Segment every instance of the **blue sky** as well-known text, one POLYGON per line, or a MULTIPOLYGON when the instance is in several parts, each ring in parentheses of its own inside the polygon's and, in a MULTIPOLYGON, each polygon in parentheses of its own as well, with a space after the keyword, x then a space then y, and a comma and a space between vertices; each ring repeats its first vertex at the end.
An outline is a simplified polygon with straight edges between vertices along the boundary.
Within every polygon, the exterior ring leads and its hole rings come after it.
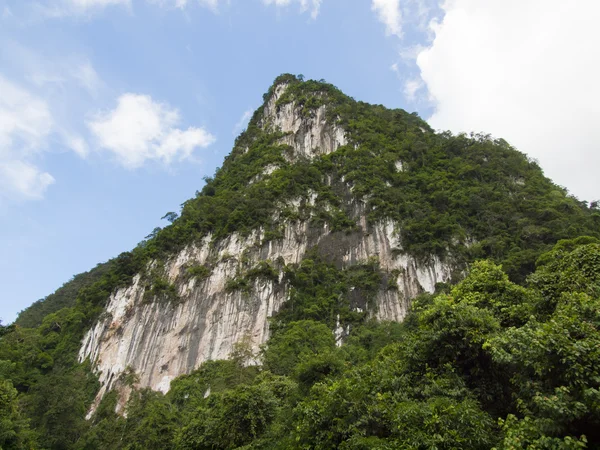
POLYGON ((591 17, 600 12, 597 1, 583 0, 575 7, 556 0, 491 0, 484 5, 474 0, 284 0, 0 0, 0 283, 0 318, 8 323, 28 304, 52 292, 70 277, 135 246, 172 211, 203 186, 202 178, 215 172, 276 75, 286 72, 327 80, 358 100, 416 111, 438 129, 488 132, 507 139, 521 150, 538 159, 548 175, 584 200, 600 198, 600 186, 593 167, 600 167, 597 137, 593 131, 599 118, 600 93, 596 85, 600 63, 596 50, 599 40, 591 17))

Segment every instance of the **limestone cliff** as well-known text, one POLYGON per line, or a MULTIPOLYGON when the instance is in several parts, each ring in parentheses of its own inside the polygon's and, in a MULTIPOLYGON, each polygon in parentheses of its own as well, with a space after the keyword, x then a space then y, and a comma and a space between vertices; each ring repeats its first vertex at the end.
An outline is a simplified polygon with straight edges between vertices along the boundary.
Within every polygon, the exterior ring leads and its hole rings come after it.
MULTIPOLYGON (((102 385, 95 405, 109 389, 118 388, 122 390, 121 407, 127 396, 123 375, 131 370, 140 378, 136 385, 166 392, 174 377, 191 372, 206 360, 228 358, 236 342, 247 340, 256 352, 269 336, 269 319, 289 297, 289 286, 283 274, 283 266, 300 263, 308 250, 317 246, 341 267, 347 267, 377 257, 380 268, 397 288, 378 290, 373 304, 367 304, 357 299, 353 308, 368 308, 371 316, 383 320, 401 321, 406 315, 411 299, 422 292, 433 292, 436 283, 449 280, 453 266, 435 257, 417 259, 402 251, 402 243, 398 235, 399 225, 390 219, 369 224, 363 201, 349 198, 345 209, 358 226, 351 232, 332 232, 327 223, 317 225, 309 219, 290 221, 281 220, 281 232, 278 238, 266 240, 265 229, 259 227, 248 235, 233 233, 218 239, 209 234, 200 242, 189 245, 164 263, 150 262, 146 271, 135 276, 133 283, 114 292, 108 301, 105 312, 85 336, 80 351, 80 361, 90 357, 102 385), (262 261, 271 261, 279 276, 273 279, 255 278, 246 290, 232 289, 230 283, 246 268, 254 266, 262 261), (173 289, 171 301, 148 289, 147 275, 158 270, 173 289), (202 277, 190 275, 189 268, 209 267, 202 277)), ((293 101, 283 104, 279 100, 289 86, 285 82, 275 86, 265 104, 259 126, 265 130, 283 132, 281 143, 290 147, 291 151, 286 153, 289 162, 314 158, 333 152, 350 142, 343 127, 328 115, 327 104, 321 105, 309 115, 303 114, 301 106, 293 101)), ((281 208, 299 210, 315 202, 314 195, 308 191, 304 197, 281 200, 281 208)), ((265 167, 260 177, 269 177, 278 168, 274 165, 265 167)), ((345 331, 343 327, 335 334, 342 340, 345 331)))

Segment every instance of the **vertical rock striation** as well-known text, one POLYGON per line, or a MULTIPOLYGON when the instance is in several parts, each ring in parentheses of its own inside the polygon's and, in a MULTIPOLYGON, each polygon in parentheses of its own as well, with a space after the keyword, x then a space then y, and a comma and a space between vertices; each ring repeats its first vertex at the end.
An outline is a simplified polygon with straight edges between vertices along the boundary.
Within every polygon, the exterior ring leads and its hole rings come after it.
MULTIPOLYGON (((282 223, 282 238, 265 242, 263 229, 258 229, 246 237, 235 233, 217 242, 207 235, 201 244, 189 246, 170 259, 161 270, 177 292, 177 300, 166 301, 158 295, 149 295, 144 273, 137 275, 132 284, 113 293, 108 301, 105 312, 84 337, 79 355, 81 361, 90 358, 99 376, 101 386, 93 410, 107 391, 114 388, 120 389, 122 395, 119 405, 123 406, 129 392, 124 383, 124 374, 134 371, 138 378, 138 386, 166 392, 175 377, 191 372, 207 360, 228 358, 236 342, 247 340, 256 352, 269 336, 269 319, 288 298, 289 288, 281 272, 278 280, 258 278, 245 290, 231 290, 227 283, 238 276, 242 268, 252 266, 266 260, 277 261, 277 268, 301 262, 307 251, 317 245, 343 268, 377 257, 382 271, 394 278, 396 289, 382 289, 377 293, 374 307, 370 314, 380 320, 401 321, 407 313, 411 299, 423 292, 433 292, 436 283, 449 280, 452 267, 436 258, 424 262, 402 253, 395 222, 387 221, 369 225, 360 204, 351 204, 352 215, 359 225, 359 231, 348 233, 331 233, 326 225, 318 227, 308 221, 282 223), (210 274, 202 279, 191 277, 185 269, 199 265, 211 266, 210 274)), ((327 106, 322 106, 306 118, 294 102, 279 105, 278 101, 288 86, 280 83, 265 104, 261 127, 285 132, 282 142, 293 148, 291 159, 312 158, 329 153, 348 143, 344 129, 326 120, 327 106)), ((340 340, 344 330, 337 329, 336 336, 340 340)), ((301 200, 290 204, 299 209, 301 200)), ((275 169, 267 168, 265 177, 275 169)))

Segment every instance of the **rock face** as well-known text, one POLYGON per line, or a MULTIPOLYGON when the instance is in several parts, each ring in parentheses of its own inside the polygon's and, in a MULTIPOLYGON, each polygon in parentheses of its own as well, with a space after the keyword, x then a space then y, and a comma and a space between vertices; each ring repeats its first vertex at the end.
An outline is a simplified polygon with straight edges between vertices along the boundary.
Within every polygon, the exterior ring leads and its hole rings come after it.
POLYGON ((303 116, 300 108, 294 102, 278 105, 278 101, 288 87, 287 83, 276 86, 275 91, 267 103, 264 110, 263 127, 272 127, 288 134, 282 139, 282 143, 289 145, 294 149, 293 154, 295 158, 312 158, 316 156, 331 153, 341 146, 348 144, 344 130, 336 124, 328 122, 326 118, 327 107, 323 105, 316 109, 315 113, 308 117, 303 116))
MULTIPOLYGON (((227 281, 235 278, 243 268, 266 260, 277 261, 279 266, 301 262, 307 251, 317 245, 325 249, 341 267, 363 262, 372 256, 379 259, 381 269, 395 278, 398 289, 382 289, 376 296, 374 309, 368 313, 379 319, 401 321, 405 316, 412 298, 424 291, 433 292, 435 283, 449 280, 452 267, 434 258, 422 263, 402 253, 395 222, 387 221, 368 226, 361 203, 351 205, 352 215, 362 229, 349 234, 328 232, 327 225, 318 228, 306 221, 284 224, 282 238, 264 242, 264 230, 258 228, 248 237, 233 234, 215 243, 208 235, 201 244, 187 247, 164 265, 161 270, 177 291, 177 301, 166 301, 158 296, 149 296, 143 274, 137 275, 131 285, 118 290, 110 297, 105 312, 84 338, 80 352, 80 360, 90 358, 98 374, 102 386, 94 403, 93 410, 107 391, 116 387, 121 392, 120 407, 126 402, 129 390, 125 385, 124 374, 133 371, 139 377, 136 385, 166 392, 174 378, 190 372, 209 359, 224 359, 230 355, 236 343, 245 340, 256 352, 269 336, 269 318, 287 300, 289 289, 281 271, 278 280, 256 279, 250 289, 243 291, 230 289, 227 281), (188 276, 186 268, 199 265, 211 265, 210 274, 200 279, 188 276)), ((325 120, 326 106, 320 107, 312 117, 303 118, 294 103, 277 106, 277 101, 288 86, 282 84, 277 87, 265 106, 262 126, 278 128, 286 134, 282 141, 294 148, 293 157, 310 158, 331 152, 348 142, 342 128, 325 120)), ((301 199, 285 205, 300 208, 301 199)), ((345 330, 338 328, 335 335, 341 340, 345 330)))

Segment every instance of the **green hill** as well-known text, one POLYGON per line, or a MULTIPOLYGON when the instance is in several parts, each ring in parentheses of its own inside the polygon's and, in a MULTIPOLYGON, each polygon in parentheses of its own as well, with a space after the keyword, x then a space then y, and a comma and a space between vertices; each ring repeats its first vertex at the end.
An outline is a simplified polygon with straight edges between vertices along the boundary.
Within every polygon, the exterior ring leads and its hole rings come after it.
MULTIPOLYGON (((545 177, 539 165, 503 140, 484 135, 459 135, 433 131, 418 115, 353 100, 330 84, 284 75, 278 77, 220 169, 183 205, 179 214, 169 213, 172 224, 155 232, 131 251, 76 277, 52 294, 22 312, 14 324, 0 329, 0 448, 81 449, 260 449, 291 448, 314 449, 599 448, 600 431, 600 209, 577 199, 545 177), (89 361, 77 363, 83 334, 103 315, 108 298, 117 288, 129 285, 137 274, 146 274, 149 296, 177 303, 175 288, 155 269, 188 246, 207 239, 216 244, 234 233, 244 237, 262 229, 264 245, 281 240, 287 223, 308 222, 308 233, 322 233, 326 224, 330 237, 306 253, 298 264, 274 267, 276 262, 266 260, 229 283, 228 289, 242 291, 256 278, 278 279, 280 273, 290 289, 289 299, 271 319, 271 336, 258 355, 242 339, 228 361, 207 361, 200 368, 173 381, 167 394, 137 388, 135 372, 124 373, 120 384, 133 388, 124 416, 114 413, 120 394, 109 392, 88 421, 84 418, 100 386, 89 361), (369 260, 344 267, 338 249, 369 232, 369 226, 386 220, 396 224, 400 246, 393 251, 424 262, 436 258, 454 268, 452 279, 417 297, 405 322, 375 322, 372 315, 349 308, 359 297, 366 301, 378 290, 398 289, 374 253, 369 260), (331 152, 306 157, 294 153, 284 134, 268 121, 264 111, 279 86, 288 85, 275 104, 276 109, 292 103, 300 118, 313 119, 325 108, 325 121, 344 129, 346 142, 331 152), (335 345, 336 317, 349 330, 343 345, 335 345), (283 203, 301 199, 301 209, 282 208, 283 203)), ((207 278, 211 267, 188 267, 190 277, 207 278)))

